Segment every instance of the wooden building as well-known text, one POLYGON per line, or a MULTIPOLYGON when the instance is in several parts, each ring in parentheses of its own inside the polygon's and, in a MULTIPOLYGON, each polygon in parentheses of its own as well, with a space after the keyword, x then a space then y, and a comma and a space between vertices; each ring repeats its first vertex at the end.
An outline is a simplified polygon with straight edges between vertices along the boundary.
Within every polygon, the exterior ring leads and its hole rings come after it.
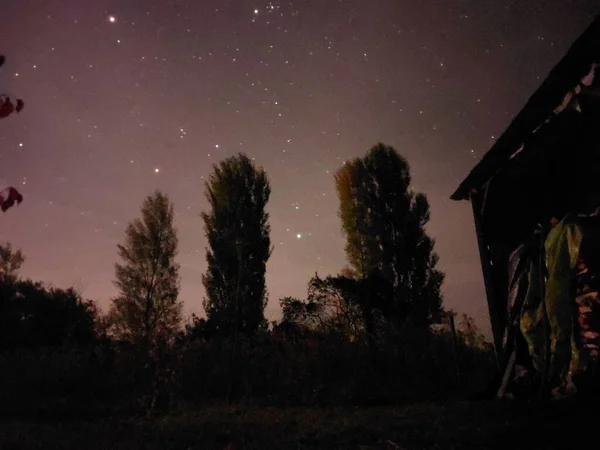
POLYGON ((575 42, 489 151, 473 169, 451 197, 454 200, 469 200, 472 205, 495 347, 498 355, 503 347, 503 337, 507 323, 508 281, 508 257, 517 246, 533 233, 538 224, 547 223, 554 215, 577 209, 599 199, 600 187, 600 67, 596 70, 596 64, 600 65, 600 15, 575 42))

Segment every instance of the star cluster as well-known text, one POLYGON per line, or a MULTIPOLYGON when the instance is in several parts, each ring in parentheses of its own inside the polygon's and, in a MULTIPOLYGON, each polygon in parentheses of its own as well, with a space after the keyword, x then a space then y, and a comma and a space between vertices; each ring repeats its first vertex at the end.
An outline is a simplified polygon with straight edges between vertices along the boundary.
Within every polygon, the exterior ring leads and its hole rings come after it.
POLYGON ((333 175, 347 158, 362 155, 378 141, 395 146, 411 162, 415 187, 427 193, 433 209, 429 232, 436 238, 442 269, 448 274, 444 292, 448 306, 475 316, 485 326, 486 307, 469 206, 449 201, 448 196, 501 132, 592 17, 594 3, 552 0, 542 9, 529 2, 434 1, 413 2, 348 0, 132 1, 99 0, 95 2, 22 0, 3 6, 2 50, 8 61, 0 72, 0 82, 6 94, 23 97, 28 105, 21 115, 0 122, 1 184, 19 185, 26 202, 1 217, 0 236, 26 252, 24 275, 65 286, 72 285, 105 307, 116 291, 113 285, 116 244, 123 240, 126 223, 137 216, 144 197, 159 187, 175 201, 182 270, 182 298, 188 311, 201 312, 205 240, 199 213, 207 208, 202 186, 219 159, 243 151, 266 168, 273 190, 269 206, 274 252, 268 266, 269 318, 278 317, 278 299, 285 295, 302 296, 313 272, 337 273, 345 264, 333 175))

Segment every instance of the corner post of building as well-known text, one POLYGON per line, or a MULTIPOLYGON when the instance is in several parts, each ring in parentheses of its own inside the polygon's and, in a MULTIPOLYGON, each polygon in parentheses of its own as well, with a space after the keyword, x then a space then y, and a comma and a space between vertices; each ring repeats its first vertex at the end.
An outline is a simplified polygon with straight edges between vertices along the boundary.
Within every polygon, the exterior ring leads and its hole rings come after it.
POLYGON ((485 185, 482 191, 472 191, 469 196, 472 207, 482 270, 492 331, 496 358, 496 363, 500 366, 501 357, 501 353, 503 346, 503 322, 498 310, 498 298, 493 281, 492 268, 492 263, 489 248, 483 230, 483 213, 488 186, 485 185))

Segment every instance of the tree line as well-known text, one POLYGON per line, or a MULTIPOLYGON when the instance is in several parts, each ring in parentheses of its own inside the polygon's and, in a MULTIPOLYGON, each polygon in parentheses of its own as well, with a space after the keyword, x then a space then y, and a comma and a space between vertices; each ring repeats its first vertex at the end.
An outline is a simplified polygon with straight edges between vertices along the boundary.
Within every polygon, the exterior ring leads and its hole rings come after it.
MULTIPOLYGON (((0 247, 0 349, 49 347, 86 348, 88 356, 81 364, 93 372, 97 393, 135 385, 135 397, 148 412, 169 409, 176 400, 223 399, 231 402, 252 399, 273 403, 364 403, 406 399, 418 391, 423 396, 436 396, 465 382, 448 376, 448 368, 460 365, 479 375, 489 369, 491 351, 467 316, 461 324, 461 352, 444 329, 441 287, 445 276, 439 269, 433 240, 424 229, 430 217, 428 198, 412 188, 409 163, 392 147, 378 143, 363 157, 349 160, 334 174, 342 232, 346 239, 347 264, 338 274, 316 275, 308 281, 306 298, 281 298, 282 320, 269 323, 263 314, 268 298, 265 280, 267 262, 273 251, 267 207, 272 188, 265 171, 242 153, 217 163, 204 187, 210 210, 201 214, 206 240, 207 271, 203 274, 205 319, 194 316, 184 324, 179 293, 178 237, 174 222, 174 205, 164 193, 158 191, 144 199, 140 216, 127 225, 124 242, 117 247, 119 259, 114 268, 118 295, 112 300, 107 314, 102 314, 92 302, 83 300, 74 290, 50 289, 17 276, 25 257, 9 245, 0 247)), ((88 397, 90 386, 81 386, 88 397)))
MULTIPOLYGON (((426 195, 412 191, 409 163, 391 147, 380 144, 370 150, 366 156, 348 161, 334 176, 340 204, 339 214, 346 239, 347 266, 340 274, 322 279, 316 275, 309 288, 318 290, 321 295, 337 297, 358 315, 351 324, 357 339, 361 334, 371 339, 386 326, 398 327, 408 320, 418 327, 425 327, 439 319, 442 305, 441 286, 444 276, 437 268, 438 258, 433 249, 434 241, 424 232, 430 213, 426 195)), ((208 268, 202 278, 206 293, 203 303, 207 318, 206 327, 219 335, 233 336, 239 334, 251 336, 268 325, 263 313, 268 299, 265 283, 266 264, 271 254, 269 215, 266 210, 271 190, 267 174, 243 153, 226 159, 216 166, 204 189, 211 211, 201 213, 208 246, 206 253, 208 268)), ((173 205, 164 194, 158 192, 144 201, 141 218, 130 223, 126 232, 126 243, 117 247, 123 262, 116 265, 116 283, 121 293, 113 302, 110 315, 114 330, 121 338, 138 340, 155 334, 177 330, 182 310, 177 298, 179 286, 178 266, 176 262, 177 238, 173 223, 173 205)), ((298 307, 314 313, 324 306, 325 299, 304 301, 286 298, 282 300, 284 322, 298 324, 298 307)))

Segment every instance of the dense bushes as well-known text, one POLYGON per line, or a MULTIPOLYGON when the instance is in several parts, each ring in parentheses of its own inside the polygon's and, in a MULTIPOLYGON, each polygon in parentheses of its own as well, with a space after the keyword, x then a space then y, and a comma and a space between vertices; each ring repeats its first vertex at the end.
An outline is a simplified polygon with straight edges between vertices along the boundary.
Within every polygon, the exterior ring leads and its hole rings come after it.
POLYGON ((284 320, 250 334, 240 333, 237 337, 224 335, 209 321, 195 317, 177 334, 157 335, 150 341, 121 341, 109 336, 110 327, 93 303, 82 299, 75 291, 47 288, 43 284, 4 277, 0 282, 0 414, 8 416, 42 413, 51 414, 88 415, 163 411, 175 408, 197 407, 226 401, 267 406, 339 406, 396 404, 418 400, 438 399, 484 388, 494 369, 492 351, 466 316, 458 327, 458 345, 454 346, 449 329, 438 326, 430 329, 407 322, 397 325, 385 321, 374 323, 372 338, 367 338, 354 304, 346 301, 335 286, 316 277, 311 281, 308 300, 283 299, 284 320))
MULTIPOLYGON (((335 334, 300 333, 276 328, 251 340, 242 340, 235 371, 230 370, 231 341, 217 338, 208 340, 183 336, 169 347, 166 358, 171 374, 165 385, 170 408, 187 408, 222 402, 232 380, 233 398, 238 402, 274 406, 334 406, 394 404, 418 400, 439 399, 483 387, 493 369, 491 349, 460 345, 458 354, 463 382, 458 379, 451 338, 445 333, 418 333, 414 330, 405 330, 395 344, 389 343, 372 351, 359 342, 351 342, 335 334)), ((153 388, 153 378, 148 357, 141 352, 140 347, 99 340, 95 345, 75 347, 51 347, 5 351, 0 356, 0 366, 4 368, 0 373, 0 411, 5 414, 59 411, 74 413, 109 413, 145 411, 153 388)))
POLYGON ((100 323, 97 306, 91 301, 83 300, 79 294, 72 289, 66 289, 48 288, 42 283, 25 280, 18 280, 7 282, 3 277, 0 269, 0 349, 29 348, 37 348, 41 346, 88 345, 95 341, 100 323))

